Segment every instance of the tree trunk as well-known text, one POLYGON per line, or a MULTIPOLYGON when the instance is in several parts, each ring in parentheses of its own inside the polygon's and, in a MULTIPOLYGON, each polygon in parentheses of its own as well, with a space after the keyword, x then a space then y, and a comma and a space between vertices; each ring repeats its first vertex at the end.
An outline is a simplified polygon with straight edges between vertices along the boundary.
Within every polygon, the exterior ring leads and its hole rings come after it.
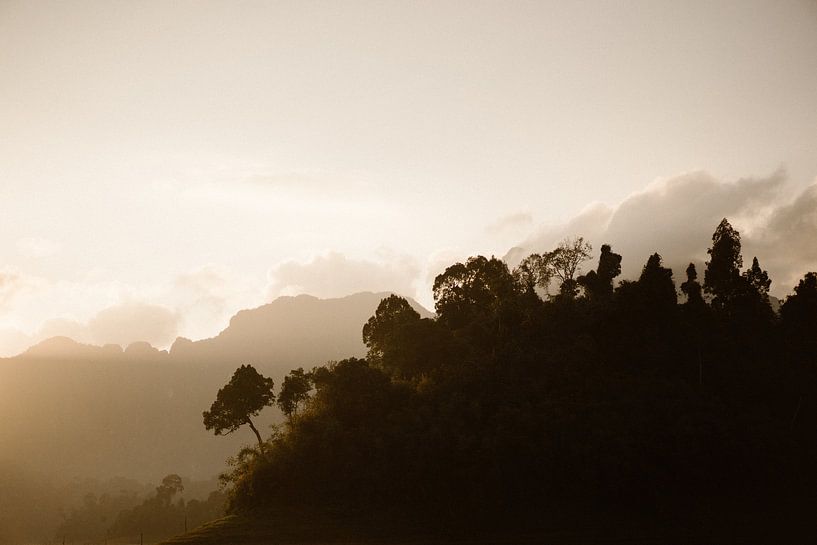
POLYGON ((250 419, 248 417, 247 422, 251 430, 253 431, 257 438, 259 444, 259 448, 262 454, 264 453, 264 445, 261 436, 259 432, 250 419))

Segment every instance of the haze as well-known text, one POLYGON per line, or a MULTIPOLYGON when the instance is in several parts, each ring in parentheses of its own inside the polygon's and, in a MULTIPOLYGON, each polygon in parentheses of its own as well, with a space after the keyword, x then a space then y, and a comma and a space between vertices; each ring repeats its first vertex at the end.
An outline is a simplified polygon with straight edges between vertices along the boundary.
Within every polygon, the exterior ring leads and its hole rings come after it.
POLYGON ((95 344, 145 341, 167 348, 179 334, 196 339, 216 335, 237 310, 263 304, 282 294, 347 295, 361 290, 398 292, 431 306, 430 281, 447 265, 474 253, 513 257, 512 248, 551 248, 563 235, 584 235, 597 247, 611 241, 625 254, 624 272, 637 270, 648 253, 659 249, 669 264, 701 259, 714 225, 727 213, 744 235, 746 250, 766 258, 776 296, 788 294, 796 279, 817 266, 817 188, 817 5, 813 2, 726 2, 482 3, 23 2, 0 1, 0 354, 13 355, 47 336, 64 335, 95 344), (654 219, 665 220, 660 232, 644 232, 654 219))

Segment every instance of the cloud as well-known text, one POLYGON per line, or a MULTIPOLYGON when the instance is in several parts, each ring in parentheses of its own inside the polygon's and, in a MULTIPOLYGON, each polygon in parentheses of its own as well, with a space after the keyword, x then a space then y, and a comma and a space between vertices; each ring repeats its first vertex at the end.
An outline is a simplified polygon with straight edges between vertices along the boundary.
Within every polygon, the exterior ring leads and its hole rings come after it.
POLYGON ((414 297, 416 290, 416 283, 420 270, 413 259, 406 257, 397 257, 381 262, 351 259, 340 253, 331 252, 306 262, 294 261, 286 261, 275 266, 269 273, 270 284, 267 291, 270 297, 306 293, 319 297, 339 297, 362 291, 389 291, 414 297))
POLYGON ((24 287, 24 282, 20 275, 10 272, 0 272, 0 308, 4 308, 24 287))
POLYGON ((161 306, 136 302, 129 302, 113 306, 99 312, 94 318, 90 320, 87 327, 92 341, 96 344, 107 344, 111 343, 126 346, 132 342, 145 341, 155 346, 162 347, 170 345, 177 336, 179 317, 177 313, 165 307, 161 306))
POLYGON ((38 333, 37 338, 41 340, 53 337, 61 336, 68 337, 80 343, 91 343, 92 339, 87 325, 74 320, 58 318, 45 321, 38 333))
POLYGON ((486 227, 486 232, 490 234, 497 234, 509 231, 514 231, 523 228, 529 227, 533 222, 533 216, 528 212, 518 212, 506 215, 498 219, 493 223, 486 227))
POLYGON ((811 185, 791 202, 785 201, 786 173, 780 170, 767 177, 741 179, 734 182, 722 181, 705 172, 693 172, 658 181, 631 195, 615 206, 600 204, 591 205, 563 224, 541 227, 505 256, 512 265, 528 253, 552 249, 566 236, 582 235, 597 248, 604 243, 609 243, 623 256, 622 269, 623 277, 636 277, 650 253, 658 251, 674 270, 677 279, 689 261, 704 262, 714 228, 724 216, 741 232, 744 258, 758 257, 762 266, 768 269, 774 281, 773 292, 779 295, 787 293, 801 275, 817 266, 817 202, 817 185, 811 185))
POLYGON ((242 276, 223 266, 208 265, 177 276, 165 295, 166 301, 175 301, 175 307, 180 317, 180 334, 191 339, 199 339, 213 336, 226 327, 231 316, 241 309, 257 306, 264 302, 263 295, 264 283, 263 279, 252 279, 242 276))
POLYGON ((765 256, 767 266, 779 283, 788 286, 793 286, 805 272, 817 270, 817 181, 801 193, 790 203, 775 209, 770 215, 763 228, 754 233, 749 242, 751 249, 765 256))
POLYGON ((39 329, 31 334, 14 327, 0 327, 0 356, 4 357, 19 354, 32 346, 52 337, 68 337, 80 343, 97 345, 116 344, 125 347, 134 342, 144 341, 161 348, 169 347, 176 337, 180 318, 177 313, 165 307, 139 302, 126 302, 106 308, 98 313, 86 323, 70 319, 58 318, 45 321, 39 329))

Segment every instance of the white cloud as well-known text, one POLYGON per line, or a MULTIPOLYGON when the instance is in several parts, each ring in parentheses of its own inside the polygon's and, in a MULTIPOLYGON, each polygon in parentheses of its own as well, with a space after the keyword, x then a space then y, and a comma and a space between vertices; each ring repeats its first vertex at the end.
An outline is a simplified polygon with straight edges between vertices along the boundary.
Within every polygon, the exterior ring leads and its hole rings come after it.
POLYGON ((12 272, 2 272, 0 275, 0 308, 6 307, 11 300, 23 289, 24 283, 20 275, 12 272))
POLYGON ((94 318, 90 320, 87 327, 94 344, 118 344, 124 346, 134 342, 143 341, 159 347, 165 347, 171 344, 178 334, 179 315, 171 309, 162 306, 135 302, 127 302, 110 307, 99 312, 94 318))
POLYGON ((677 279, 689 261, 705 262, 715 227, 724 216, 741 232, 744 260, 757 256, 762 266, 768 269, 774 281, 773 292, 779 295, 787 294, 798 277, 817 268, 817 216, 817 185, 808 186, 793 202, 786 202, 785 172, 781 170, 767 177, 742 179, 732 182, 719 180, 705 172, 693 172, 655 182, 642 191, 632 194, 616 206, 597 204, 590 206, 563 224, 541 227, 507 255, 508 260, 513 263, 529 252, 551 250, 565 236, 580 235, 589 240, 596 250, 602 243, 610 243, 623 257, 622 268, 624 277, 635 277, 650 254, 657 251, 674 270, 677 279))
POLYGON ((519 229, 528 228, 533 222, 532 214, 528 212, 515 212, 501 217, 485 228, 488 234, 500 234, 509 231, 518 231, 519 229))
POLYGON ((305 262, 297 261, 285 261, 270 269, 268 293, 271 297, 301 293, 306 293, 319 297, 339 297, 362 291, 389 291, 410 296, 416 296, 416 282, 420 271, 415 261, 408 257, 399 257, 380 262, 352 259, 338 252, 330 252, 305 262))

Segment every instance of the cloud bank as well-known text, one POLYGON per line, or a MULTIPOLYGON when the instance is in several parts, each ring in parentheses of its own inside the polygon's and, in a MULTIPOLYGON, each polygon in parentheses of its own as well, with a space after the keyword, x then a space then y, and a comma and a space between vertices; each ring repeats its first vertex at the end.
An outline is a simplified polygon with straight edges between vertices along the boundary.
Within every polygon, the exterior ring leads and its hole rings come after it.
POLYGON ((337 297, 363 291, 389 291, 414 297, 420 269, 412 258, 401 256, 387 256, 381 261, 356 260, 337 252, 331 252, 315 257, 309 261, 286 261, 277 265, 270 270, 269 277, 268 296, 272 298, 282 295, 294 295, 305 293, 319 297, 337 297))
MULTIPOLYGON (((744 262, 757 255, 762 266, 768 270, 774 282, 772 292, 779 296, 787 294, 805 272, 817 268, 817 182, 807 187, 792 199, 788 198, 785 172, 780 170, 767 177, 742 179, 732 182, 720 180, 705 172, 693 172, 655 182, 642 191, 632 194, 617 205, 593 204, 562 224, 542 226, 509 252, 506 258, 512 265, 529 253, 550 250, 564 237, 580 235, 589 240, 596 249, 603 243, 609 243, 623 256, 622 269, 623 277, 632 278, 638 275, 648 256, 657 250, 674 270, 677 280, 688 262, 705 262, 714 229, 724 216, 741 232, 744 262)), ((588 262, 585 267, 593 267, 594 263, 588 262)))

